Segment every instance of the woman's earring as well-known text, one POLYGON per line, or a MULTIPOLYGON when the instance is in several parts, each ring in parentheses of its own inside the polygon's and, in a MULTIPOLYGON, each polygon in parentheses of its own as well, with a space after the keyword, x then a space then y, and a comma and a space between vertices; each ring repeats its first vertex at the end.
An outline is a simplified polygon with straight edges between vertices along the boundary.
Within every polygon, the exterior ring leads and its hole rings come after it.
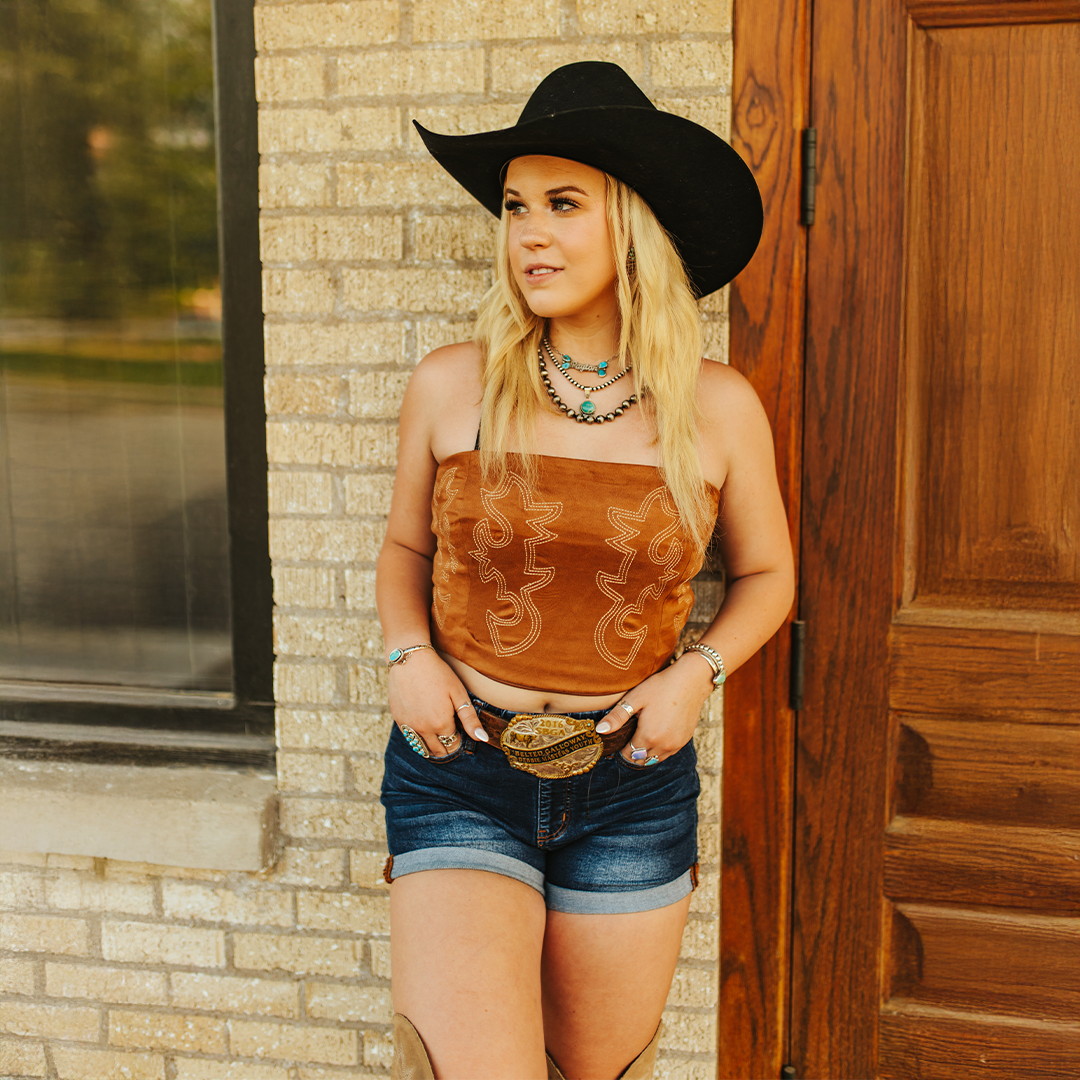
POLYGON ((627 255, 626 266, 628 277, 633 277, 636 272, 636 255, 634 247, 630 247, 627 255))

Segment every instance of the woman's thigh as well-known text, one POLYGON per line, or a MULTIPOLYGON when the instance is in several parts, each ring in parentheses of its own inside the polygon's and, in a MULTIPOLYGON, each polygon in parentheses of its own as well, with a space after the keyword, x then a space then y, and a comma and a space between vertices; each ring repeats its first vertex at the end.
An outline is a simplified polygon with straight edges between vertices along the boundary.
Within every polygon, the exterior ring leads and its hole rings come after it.
POLYGON ((396 879, 391 888, 391 944, 394 1009, 411 1020, 427 1046, 436 1076, 443 1080, 542 1080, 546 1077, 541 1009, 540 970, 546 916, 543 898, 535 889, 511 878, 485 871, 445 869, 416 872, 396 879))
POLYGON ((542 960, 542 987, 545 1036, 548 1050, 568 1080, 606 1080, 617 1077, 650 1042, 660 1022, 677 961, 690 900, 689 896, 671 905, 650 911, 613 915, 548 913, 542 960))

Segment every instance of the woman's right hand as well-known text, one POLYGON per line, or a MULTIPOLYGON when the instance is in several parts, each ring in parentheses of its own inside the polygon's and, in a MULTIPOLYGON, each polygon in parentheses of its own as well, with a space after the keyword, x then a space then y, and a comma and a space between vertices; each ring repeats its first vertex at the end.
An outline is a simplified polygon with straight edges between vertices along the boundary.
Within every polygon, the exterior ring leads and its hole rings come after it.
POLYGON ((389 670, 389 703, 393 722, 404 732, 408 728, 421 739, 431 757, 441 757, 460 749, 458 725, 477 741, 488 742, 488 736, 481 725, 466 689, 452 668, 432 649, 423 649, 409 654, 406 662, 392 665, 389 670), (445 744, 440 737, 447 739, 450 745, 445 744))

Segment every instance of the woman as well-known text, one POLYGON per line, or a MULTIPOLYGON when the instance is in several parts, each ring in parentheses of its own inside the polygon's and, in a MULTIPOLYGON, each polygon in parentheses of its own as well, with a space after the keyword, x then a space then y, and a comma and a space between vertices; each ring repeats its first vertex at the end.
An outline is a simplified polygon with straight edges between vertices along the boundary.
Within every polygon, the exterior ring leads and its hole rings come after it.
POLYGON ((673 974, 696 874, 696 773, 692 736, 706 697, 777 630, 792 603, 792 557, 767 420, 749 384, 728 366, 701 360, 700 322, 693 296, 719 288, 749 261, 761 231, 761 203, 750 173, 732 149, 700 126, 657 110, 618 66, 584 62, 557 70, 539 85, 513 129, 458 138, 420 132, 435 158, 500 219, 494 285, 481 304, 475 341, 438 349, 419 363, 401 411, 399 461, 388 528, 378 567, 377 600, 388 651, 391 729, 383 791, 389 837, 396 1075, 454 1078, 651 1077, 660 1018, 673 974), (668 665, 693 602, 689 586, 716 527, 727 573, 725 602, 705 635, 668 665))

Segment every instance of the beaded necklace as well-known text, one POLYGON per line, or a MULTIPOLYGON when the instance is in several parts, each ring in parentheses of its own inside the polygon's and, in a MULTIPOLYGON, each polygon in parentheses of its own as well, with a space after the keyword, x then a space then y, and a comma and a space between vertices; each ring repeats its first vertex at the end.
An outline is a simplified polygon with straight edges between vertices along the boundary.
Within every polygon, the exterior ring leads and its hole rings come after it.
POLYGON ((597 413, 595 404, 589 400, 588 394, 612 384, 628 372, 629 367, 605 382, 595 387, 584 387, 562 372, 571 384, 585 392, 586 398, 577 411, 567 405, 556 392, 550 380, 545 361, 543 347, 538 352, 540 375, 549 396, 555 406, 570 418, 579 423, 602 423, 614 420, 623 414, 627 409, 638 401, 638 394, 633 394, 612 411, 606 414, 597 413))
POLYGON ((550 358, 564 373, 571 369, 579 371, 599 374, 601 378, 606 377, 609 364, 618 354, 614 354, 610 357, 595 364, 587 364, 576 361, 568 354, 561 354, 561 359, 557 359, 549 340, 545 336, 543 344, 550 358))

